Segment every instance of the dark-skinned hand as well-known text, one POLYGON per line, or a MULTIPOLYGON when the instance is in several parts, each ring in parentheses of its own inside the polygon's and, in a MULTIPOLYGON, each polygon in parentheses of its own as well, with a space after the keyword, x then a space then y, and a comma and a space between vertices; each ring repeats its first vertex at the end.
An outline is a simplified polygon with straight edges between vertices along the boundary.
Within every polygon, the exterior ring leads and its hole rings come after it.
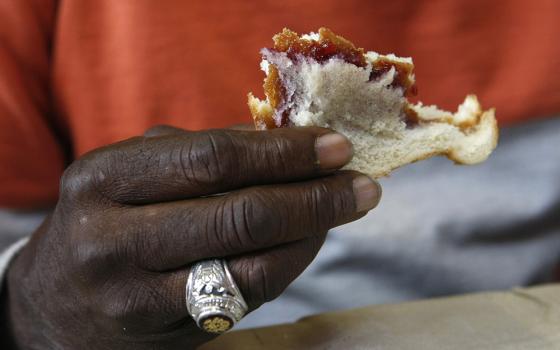
POLYGON ((59 200, 56 207, 10 266, 3 303, 7 332, 15 349, 188 349, 210 340, 212 336, 199 330, 187 312, 185 301, 185 287, 190 265, 198 260, 219 257, 227 259, 231 271, 251 310, 277 297, 311 262, 320 248, 330 228, 358 219, 379 202, 380 187, 367 177, 356 172, 338 170, 351 159, 351 146, 346 138, 330 130, 318 128, 297 128, 266 131, 218 130, 192 132, 160 127, 134 138, 93 151, 71 164, 62 177, 59 200))

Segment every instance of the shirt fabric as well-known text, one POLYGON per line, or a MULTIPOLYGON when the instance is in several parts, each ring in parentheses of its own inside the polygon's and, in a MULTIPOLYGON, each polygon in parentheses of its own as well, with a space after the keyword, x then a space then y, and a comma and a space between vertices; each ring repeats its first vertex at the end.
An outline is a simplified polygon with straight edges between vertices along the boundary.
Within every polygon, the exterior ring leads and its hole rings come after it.
POLYGON ((286 26, 301 33, 327 26, 352 40, 359 46, 385 53, 414 57, 421 100, 454 110, 467 93, 476 93, 483 105, 497 107, 497 116, 502 124, 556 114, 560 106, 560 48, 557 41, 560 36, 560 2, 553 0, 522 1, 518 0, 408 1, 322 0, 320 6, 309 0, 262 1, 102 0, 24 0, 0 2, 0 207, 37 207, 53 205, 57 198, 59 177, 69 161, 92 149, 139 134, 152 125, 164 123, 190 129, 216 128, 250 120, 245 96, 250 90, 261 96, 263 73, 259 70, 260 48, 271 45, 271 36, 286 26))

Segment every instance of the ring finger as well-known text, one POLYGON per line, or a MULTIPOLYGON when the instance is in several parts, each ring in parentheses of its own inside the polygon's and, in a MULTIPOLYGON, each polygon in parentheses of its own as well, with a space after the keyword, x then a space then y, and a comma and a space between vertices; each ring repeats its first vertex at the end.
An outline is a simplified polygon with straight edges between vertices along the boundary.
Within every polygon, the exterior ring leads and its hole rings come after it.
MULTIPOLYGON (((325 234, 286 244, 262 251, 231 258, 227 262, 233 278, 240 290, 251 311, 257 308, 264 303, 272 300, 279 296, 290 283, 302 273, 315 257, 323 243, 326 233, 325 234)), ((129 310, 129 319, 134 319, 140 316, 152 319, 151 324, 169 327, 176 325, 185 328, 185 322, 180 322, 186 319, 190 325, 195 325, 193 320, 191 324, 191 317, 188 313, 186 303, 186 285, 189 272, 189 268, 161 274, 146 283, 147 293, 153 296, 133 310, 129 310)))

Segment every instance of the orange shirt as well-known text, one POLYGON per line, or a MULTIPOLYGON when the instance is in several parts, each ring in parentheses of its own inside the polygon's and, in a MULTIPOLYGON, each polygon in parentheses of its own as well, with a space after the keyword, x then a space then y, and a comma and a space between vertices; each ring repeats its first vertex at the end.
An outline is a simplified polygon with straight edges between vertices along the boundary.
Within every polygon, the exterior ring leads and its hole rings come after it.
POLYGON ((309 32, 325 25, 363 48, 415 58, 420 100, 453 110, 468 92, 475 92, 484 106, 497 106, 497 114, 502 124, 534 117, 549 116, 560 112, 560 2, 555 0, 511 1, 466 0, 456 1, 285 0, 281 1, 87 0, 20 0, 0 2, 0 207, 33 207, 52 204, 56 201, 59 177, 68 161, 94 148, 141 133, 151 125, 165 123, 191 129, 216 128, 250 120, 246 104, 247 91, 261 92, 263 73, 259 70, 260 48, 271 44, 271 36, 285 27, 301 32, 309 32))

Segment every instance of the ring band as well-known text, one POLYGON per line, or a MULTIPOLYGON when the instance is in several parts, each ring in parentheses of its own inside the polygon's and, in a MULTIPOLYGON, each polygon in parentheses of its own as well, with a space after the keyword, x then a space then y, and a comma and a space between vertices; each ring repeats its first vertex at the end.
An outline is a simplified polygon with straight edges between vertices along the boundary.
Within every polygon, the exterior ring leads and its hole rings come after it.
POLYGON ((191 268, 186 285, 186 305, 189 313, 201 329, 207 332, 214 333, 222 333, 232 328, 244 316, 248 309, 247 305, 229 270, 226 261, 221 259, 213 259, 196 262, 191 268))

